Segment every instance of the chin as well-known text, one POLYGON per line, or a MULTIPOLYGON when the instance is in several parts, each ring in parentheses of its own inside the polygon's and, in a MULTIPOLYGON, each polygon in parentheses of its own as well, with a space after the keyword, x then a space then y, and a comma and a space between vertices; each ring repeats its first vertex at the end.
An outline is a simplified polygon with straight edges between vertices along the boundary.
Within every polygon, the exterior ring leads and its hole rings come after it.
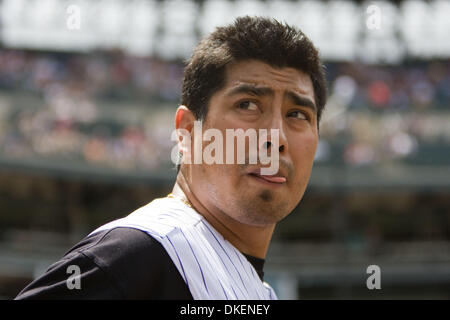
POLYGON ((284 217, 280 217, 276 215, 273 215, 273 213, 269 213, 269 214, 247 216, 245 220, 241 222, 243 223, 257 227, 265 227, 274 225, 281 221, 284 217))
POLYGON ((286 203, 281 202, 273 203, 267 203, 264 201, 250 201, 247 200, 244 206, 241 207, 241 210, 236 211, 236 212, 240 211, 239 216, 237 220, 242 223, 255 226, 262 227, 275 224, 285 218, 290 212, 287 212, 286 203))

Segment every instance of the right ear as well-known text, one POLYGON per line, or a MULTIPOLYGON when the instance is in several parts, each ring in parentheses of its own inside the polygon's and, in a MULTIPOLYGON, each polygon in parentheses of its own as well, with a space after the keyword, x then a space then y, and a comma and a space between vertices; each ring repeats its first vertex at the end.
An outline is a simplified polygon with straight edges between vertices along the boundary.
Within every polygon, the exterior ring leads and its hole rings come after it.
POLYGON ((183 154, 183 163, 190 164, 191 157, 192 133, 195 121, 195 117, 192 112, 186 106, 182 105, 177 109, 175 117, 175 127, 177 132, 178 142, 178 148, 179 152, 183 154))
POLYGON ((184 129, 190 132, 191 132, 194 125, 195 119, 195 118, 191 110, 189 110, 186 106, 182 105, 180 105, 177 109, 175 117, 175 127, 177 130, 180 129, 184 129))

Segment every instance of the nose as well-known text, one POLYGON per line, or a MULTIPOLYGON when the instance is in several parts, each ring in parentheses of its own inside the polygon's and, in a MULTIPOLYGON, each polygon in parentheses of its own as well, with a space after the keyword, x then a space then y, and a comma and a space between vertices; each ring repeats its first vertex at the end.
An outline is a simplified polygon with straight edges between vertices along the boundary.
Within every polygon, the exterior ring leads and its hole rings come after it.
POLYGON ((271 148, 274 144, 278 145, 279 153, 282 154, 286 152, 287 152, 288 144, 284 129, 283 116, 282 118, 281 114, 277 113, 278 114, 273 114, 273 116, 271 119, 270 124, 268 127, 268 133, 267 140, 263 145, 263 147, 267 149, 271 148), (278 143, 273 143, 273 139, 277 137, 273 137, 271 130, 274 129, 278 131, 278 143))
MULTIPOLYGON (((264 144, 264 148, 269 149, 271 147, 272 143, 271 141, 266 141, 264 144)), ((285 147, 283 146, 285 145, 280 145, 279 148, 279 152, 281 153, 283 152, 285 147)))

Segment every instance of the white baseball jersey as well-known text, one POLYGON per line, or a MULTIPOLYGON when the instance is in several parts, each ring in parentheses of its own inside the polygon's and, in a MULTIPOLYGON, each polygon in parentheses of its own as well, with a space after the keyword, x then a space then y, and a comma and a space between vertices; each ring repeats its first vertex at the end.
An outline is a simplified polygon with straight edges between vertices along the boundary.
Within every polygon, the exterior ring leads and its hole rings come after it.
POLYGON ((221 300, 236 299, 240 300, 249 299, 255 300, 260 299, 266 300, 277 299, 275 292, 266 282, 262 282, 254 268, 244 255, 229 242, 207 222, 205 218, 180 200, 175 198, 159 198, 142 207, 125 217, 106 224, 95 230, 90 234, 118 227, 127 227, 139 229, 147 233, 162 244, 186 283, 194 299, 206 300, 210 299, 221 300))

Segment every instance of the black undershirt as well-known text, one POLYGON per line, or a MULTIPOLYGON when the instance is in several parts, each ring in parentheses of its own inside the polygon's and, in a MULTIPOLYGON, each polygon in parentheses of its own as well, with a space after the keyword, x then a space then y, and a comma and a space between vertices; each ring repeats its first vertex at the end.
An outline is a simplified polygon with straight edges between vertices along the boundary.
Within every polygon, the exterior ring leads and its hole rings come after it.
MULTIPOLYGON (((85 238, 68 251, 60 260, 50 266, 46 272, 22 290, 15 299, 150 299, 193 300, 192 296, 187 286, 163 246, 156 240, 145 232, 132 228, 121 227, 100 232, 85 238), (80 267, 80 289, 68 289, 66 280, 72 275, 66 271, 71 264, 80 267)), ((248 260, 253 266, 262 280, 264 274, 263 269, 265 260, 251 256, 245 255, 248 260)))

